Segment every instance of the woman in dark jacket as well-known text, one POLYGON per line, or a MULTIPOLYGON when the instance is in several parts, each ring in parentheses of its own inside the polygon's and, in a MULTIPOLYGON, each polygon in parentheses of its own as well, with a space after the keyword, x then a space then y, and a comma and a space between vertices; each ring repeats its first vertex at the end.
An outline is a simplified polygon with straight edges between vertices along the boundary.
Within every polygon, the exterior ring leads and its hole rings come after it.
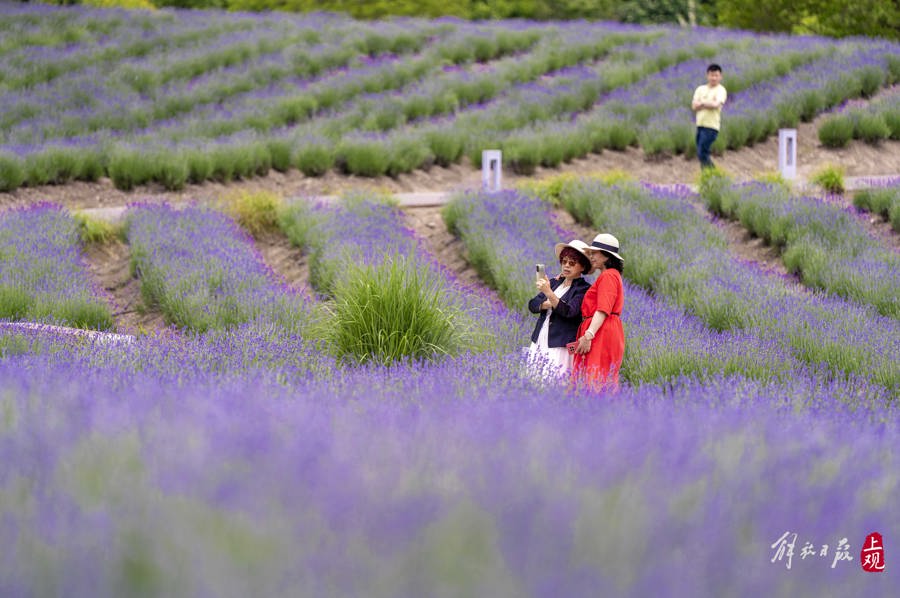
POLYGON ((573 356, 565 345, 574 341, 582 318, 581 309, 582 300, 590 285, 581 275, 591 270, 591 262, 587 255, 588 245, 576 239, 567 244, 559 243, 555 248, 562 272, 552 279, 541 277, 536 282, 539 293, 529 301, 529 311, 540 314, 531 337, 532 343, 528 350, 528 367, 537 377, 546 378, 568 375, 572 366, 573 356))

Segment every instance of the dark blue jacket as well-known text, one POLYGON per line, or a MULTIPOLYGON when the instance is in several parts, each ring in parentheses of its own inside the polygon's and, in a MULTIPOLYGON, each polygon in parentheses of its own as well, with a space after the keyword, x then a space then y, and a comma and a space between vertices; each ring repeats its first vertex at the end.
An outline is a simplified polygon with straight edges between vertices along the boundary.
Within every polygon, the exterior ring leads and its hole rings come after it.
MULTIPOLYGON (((575 341, 578 329, 582 320, 581 305, 585 294, 590 287, 590 283, 581 276, 573 281, 571 287, 560 300, 558 306, 553 311, 549 326, 548 337, 548 347, 564 347, 567 343, 575 341)), ((538 336, 549 311, 540 309, 541 304, 548 298, 543 293, 539 294, 529 301, 528 308, 533 313, 540 313, 539 317, 531 337, 532 342, 537 342, 538 336)), ((554 290, 561 284, 562 280, 555 278, 550 278, 550 288, 554 290)))

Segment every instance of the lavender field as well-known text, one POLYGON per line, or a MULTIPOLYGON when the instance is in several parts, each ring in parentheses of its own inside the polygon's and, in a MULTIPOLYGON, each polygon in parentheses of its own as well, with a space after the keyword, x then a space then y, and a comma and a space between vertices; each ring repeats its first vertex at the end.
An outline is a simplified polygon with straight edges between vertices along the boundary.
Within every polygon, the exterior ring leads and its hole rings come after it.
MULTIPOLYGON (((140 308, 160 313, 168 327, 159 333, 120 335, 111 301, 86 261, 92 242, 81 219, 54 203, 0 211, 0 596, 891 596, 900 530, 899 395, 898 251, 867 234, 864 218, 894 218, 896 183, 860 196, 859 208, 845 209, 774 186, 708 177, 698 191, 573 177, 527 191, 460 192, 442 209, 442 219, 481 281, 465 284, 429 250, 391 199, 360 192, 329 203, 301 199, 280 205, 270 233, 290 241, 309 264, 309 288, 292 288, 267 264, 248 228, 213 206, 133 202, 113 235, 129 250, 129 276, 139 284, 140 308), (525 304, 534 293, 533 263, 554 264, 553 244, 603 230, 617 234, 625 261, 625 355, 619 391, 601 394, 565 382, 536 379, 523 356, 534 321, 525 304), (725 237, 723 219, 734 219, 778 249, 790 273, 780 276, 734 254, 725 237), (884 572, 863 571, 869 533, 884 537, 884 572), (560 210, 573 216, 577 232, 563 225, 560 210)), ((110 175, 123 189, 151 181, 168 186, 259 175, 271 168, 336 169, 369 175, 455 162, 500 139, 511 166, 521 170, 617 145, 639 143, 647 153, 690 151, 681 100, 662 92, 688 87, 709 59, 727 56, 735 114, 751 133, 723 140, 732 148, 898 79, 897 44, 865 39, 833 40, 598 24, 472 23, 407 19, 366 25, 334 16, 104 11, 1 3, 0 181, 7 189, 110 175), (672 145, 650 145, 669 134, 672 145)))
POLYGON ((153 182, 172 190, 209 180, 226 182, 295 168, 312 177, 334 170, 372 178, 468 161, 478 168, 482 149, 501 148, 507 165, 521 174, 600 151, 640 145, 649 156, 693 153, 690 94, 711 59, 728 65, 729 122, 715 151, 751 145, 854 98, 868 97, 900 80, 900 45, 881 40, 756 35, 724 30, 633 26, 605 23, 466 22, 450 19, 400 19, 363 24, 334 14, 278 15, 216 12, 122 11, 4 3, 0 55, 5 67, 0 75, 0 191, 109 176, 121 190, 153 182))

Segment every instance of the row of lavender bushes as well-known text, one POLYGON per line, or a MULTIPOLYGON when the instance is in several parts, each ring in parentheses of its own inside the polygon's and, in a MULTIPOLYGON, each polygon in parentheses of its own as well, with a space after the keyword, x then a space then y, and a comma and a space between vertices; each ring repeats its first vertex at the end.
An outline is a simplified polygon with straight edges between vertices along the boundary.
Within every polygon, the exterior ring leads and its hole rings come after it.
POLYGON ((65 324, 76 327, 107 330, 113 327, 113 315, 100 291, 92 287, 82 252, 78 223, 57 205, 39 204, 31 207, 12 209, 0 213, 0 320, 26 320, 65 324))
MULTIPOLYGON (((666 106, 684 104, 680 97, 654 92, 655 105, 634 98, 653 86, 626 87, 603 106, 601 94, 633 84, 639 78, 695 56, 714 58, 718 49, 735 56, 735 86, 783 74, 823 53, 845 53, 864 46, 864 54, 890 54, 891 46, 853 42, 832 43, 707 32, 701 41, 677 32, 665 39, 662 30, 584 24, 560 25, 484 26, 415 21, 414 38, 395 48, 385 44, 404 35, 394 23, 360 43, 351 24, 321 16, 280 20, 242 15, 235 30, 196 52, 170 52, 172 75, 158 92, 152 76, 160 57, 151 55, 123 65, 118 89, 107 95, 96 79, 100 71, 88 69, 58 88, 48 85, 36 91, 52 103, 67 99, 66 105, 35 114, 26 95, 7 94, 5 114, 11 119, 0 154, 0 188, 11 190, 23 184, 45 184, 108 174, 125 189, 151 181, 173 189, 198 180, 253 176, 277 168, 297 167, 312 175, 333 167, 364 176, 393 175, 430 165, 456 163, 465 154, 477 165, 483 147, 502 145, 514 167, 526 171, 539 162, 549 166, 606 147, 622 148, 637 142, 639 132, 648 139, 664 139, 646 119, 666 106), (322 56, 337 56, 317 81, 296 77, 277 33, 323 48, 322 56), (599 101, 602 110, 590 109, 586 133, 568 137, 555 130, 559 119, 573 119, 599 101), (232 63, 212 65, 226 75, 189 67, 232 46, 238 48, 232 63), (486 68, 440 69, 440 64, 495 59, 511 54, 486 68), (348 28, 347 52, 342 53, 338 34, 348 28), (252 153, 250 164, 235 163, 235 154, 252 153), (378 58, 345 60, 351 54, 367 53, 378 58), (740 58, 756 66, 741 74, 740 58), (453 115, 434 123, 426 119, 443 114, 453 115), (476 48, 462 56, 452 48, 476 48), (580 63, 581 69, 553 71, 580 63), (315 24, 325 32, 318 39, 315 24)), ((690 151, 690 116, 684 108, 671 116, 679 150, 690 151)), ((771 127, 743 136, 739 117, 723 142, 735 147, 766 134, 771 127)), ((679 70, 691 79, 683 85, 687 94, 697 74, 679 70)), ((846 85, 834 87, 851 90, 866 86, 846 85)))
POLYGON ((704 172, 700 187, 700 195, 712 213, 739 221, 748 230, 779 250, 788 270, 799 275, 804 284, 850 300, 875 307, 880 314, 900 319, 900 281, 896 275, 900 270, 900 256, 867 233, 855 209, 847 210, 819 198, 793 196, 789 188, 783 185, 756 182, 736 185, 720 172, 704 172))
POLYGON ((178 210, 164 204, 160 205, 135 205, 129 208, 126 218, 126 235, 131 248, 131 271, 140 279, 142 296, 147 305, 159 308, 169 323, 185 330, 201 333, 211 329, 229 328, 249 321, 260 320, 290 331, 300 332, 308 323, 310 310, 302 294, 278 282, 277 276, 267 268, 248 234, 222 213, 197 207, 178 210))
POLYGON ((841 111, 829 116, 820 123, 818 129, 819 140, 824 146, 833 148, 844 147, 856 138, 874 145, 886 140, 900 140, 900 92, 882 98, 877 98, 864 107, 860 107, 848 104, 841 111))
POLYGON ((724 233, 716 223, 697 217, 696 196, 685 189, 672 191, 632 184, 609 185, 597 180, 580 180, 563 185, 559 200, 577 219, 599 229, 610 230, 631 247, 627 278, 643 288, 666 297, 716 330, 743 331, 765 343, 770 343, 814 368, 824 368, 829 377, 864 376, 897 394, 900 389, 900 365, 892 356, 900 346, 900 322, 894 318, 879 315, 874 308, 803 288, 797 290, 790 282, 743 261, 731 253, 724 233))
POLYGON ((855 194, 853 201, 856 207, 879 215, 891 223, 894 230, 900 233, 900 179, 894 179, 883 184, 859 191, 855 194))
MULTIPOLYGON (((384 151, 385 141, 377 137, 341 140, 336 135, 357 129, 395 127, 398 115, 403 120, 454 110, 458 105, 481 101, 498 93, 506 82, 538 77, 547 70, 594 57, 628 37, 612 35, 597 41, 544 51, 523 62, 510 60, 498 73, 471 78, 465 72, 453 73, 434 97, 427 95, 396 96, 381 107, 367 100, 357 109, 323 123, 328 135, 304 135, 302 131, 272 136, 263 133, 311 117, 314 112, 327 110, 363 92, 407 84, 437 66, 438 54, 411 64, 376 64, 361 70, 370 70, 372 75, 345 77, 294 96, 267 100, 275 103, 271 111, 260 114, 257 99, 243 115, 231 108, 226 118, 219 113, 194 115, 198 130, 181 121, 164 128, 189 141, 161 146, 118 142, 112 139, 99 144, 89 136, 84 143, 59 142, 19 159, 9 152, 0 155, 0 189, 12 190, 21 185, 62 184, 72 180, 95 180, 106 172, 118 187, 127 190, 153 181, 173 190, 209 179, 224 181, 295 167, 314 177, 337 165, 346 172, 371 176, 405 172, 434 163, 447 164, 457 161, 461 154, 460 136, 435 133, 402 136, 392 141, 389 153, 384 151), (216 141, 202 142, 212 134, 220 136, 216 141)), ((104 127, 129 126, 130 122, 149 124, 148 117, 128 116, 116 102, 109 107, 117 113, 86 119, 104 127)), ((169 98, 180 106, 192 106, 191 98, 169 98)))
MULTIPOLYGON (((627 307, 623 316, 627 339, 622 375, 630 384, 654 383, 688 376, 700 379, 728 374, 768 380, 788 375, 802 369, 798 360, 776 345, 740 331, 716 331, 694 316, 626 280, 625 287, 627 307)), ((496 290, 510 309, 525 314, 527 301, 536 294, 533 282, 533 263, 550 263, 549 272, 554 272, 552 247, 558 242, 571 240, 575 235, 557 226, 548 203, 532 194, 509 191, 499 194, 465 194, 457 197, 442 211, 448 226, 464 243, 467 259, 484 281, 496 290)), ((631 265, 626 263, 626 278, 631 265)))

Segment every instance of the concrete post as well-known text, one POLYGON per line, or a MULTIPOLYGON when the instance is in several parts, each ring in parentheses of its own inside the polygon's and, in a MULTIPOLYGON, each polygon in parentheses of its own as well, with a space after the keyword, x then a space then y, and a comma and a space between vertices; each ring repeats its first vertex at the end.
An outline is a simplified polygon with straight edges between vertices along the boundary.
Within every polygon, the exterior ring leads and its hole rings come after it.
POLYGON ((797 173, 797 129, 779 129, 779 148, 778 165, 779 171, 782 177, 788 180, 796 179, 797 173))
POLYGON ((482 150, 482 189, 488 192, 492 193, 500 191, 502 187, 502 152, 499 150, 482 150))

